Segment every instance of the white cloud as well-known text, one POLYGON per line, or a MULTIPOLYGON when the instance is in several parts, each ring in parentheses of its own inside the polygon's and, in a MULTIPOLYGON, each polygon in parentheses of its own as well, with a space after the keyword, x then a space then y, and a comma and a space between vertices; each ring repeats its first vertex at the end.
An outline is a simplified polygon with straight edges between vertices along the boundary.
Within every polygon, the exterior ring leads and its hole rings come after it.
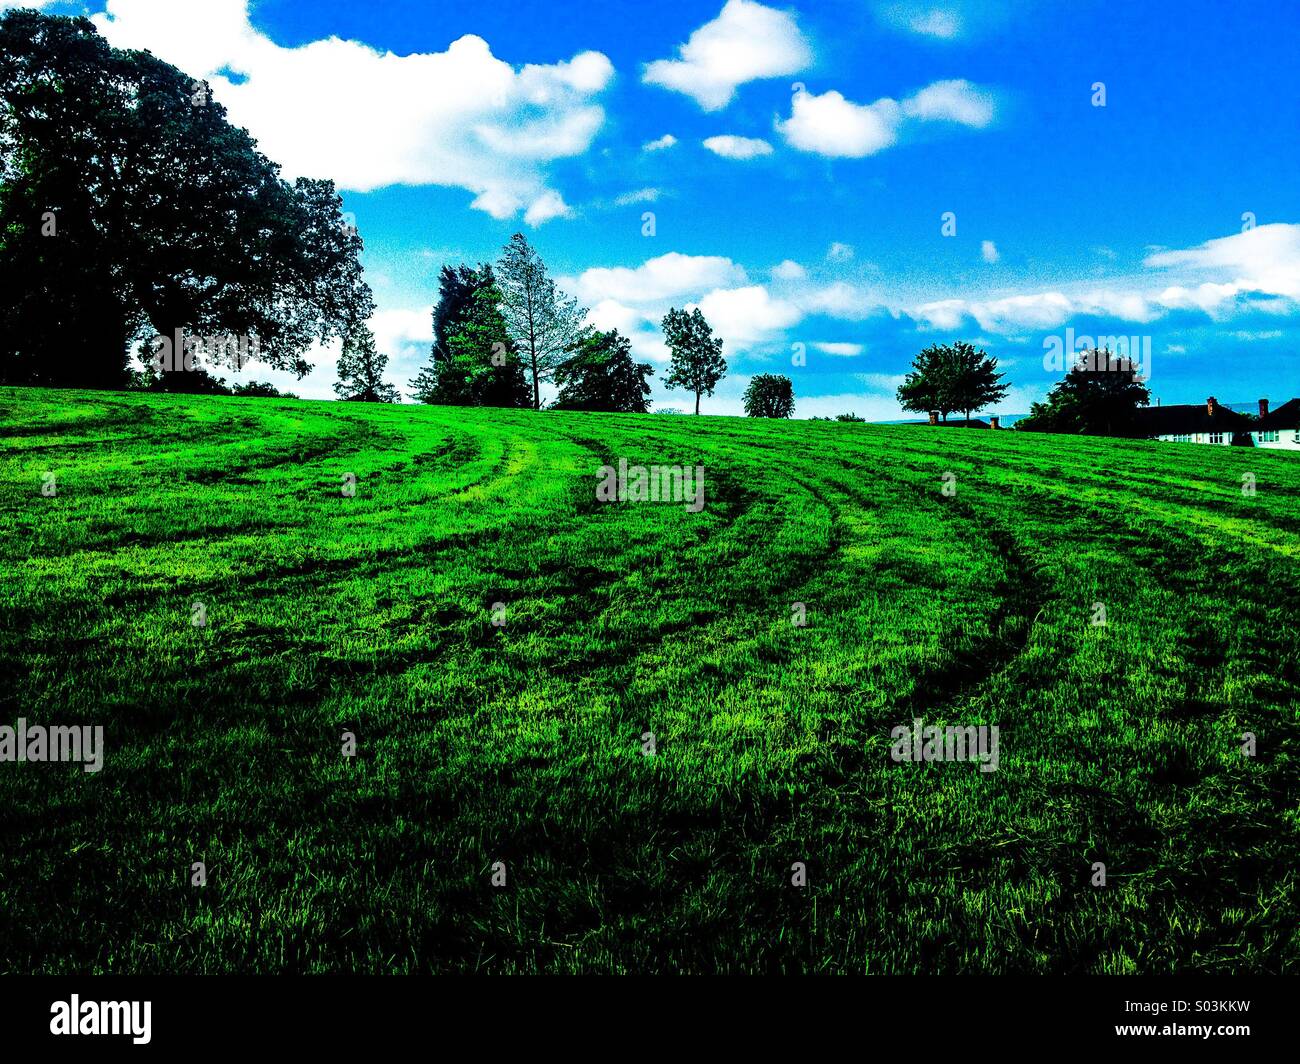
POLYGON ((648 152, 653 152, 663 150, 670 148, 678 143, 677 138, 671 134, 666 134, 661 137, 646 143, 642 146, 642 150, 648 152))
POLYGON ((1224 299, 1236 294, 1228 288, 1300 300, 1300 224, 1271 223, 1225 237, 1208 241, 1192 249, 1155 252, 1144 260, 1146 266, 1159 269, 1182 269, 1197 274, 1208 272, 1232 277, 1231 284, 1217 286, 1224 299))
POLYGON ((802 89, 792 97, 792 113, 789 119, 775 122, 775 128, 790 145, 801 150, 836 157, 865 157, 894 144, 900 119, 898 102, 885 98, 865 107, 846 100, 841 93, 832 90, 819 96, 802 89))
POLYGON ((804 280, 807 276, 807 272, 803 266, 792 260, 786 259, 771 269, 771 275, 775 280, 791 281, 804 280))
POLYGON ((248 128, 268 157, 282 164, 287 176, 329 177, 345 190, 366 191, 397 184, 458 186, 476 194, 472 206, 504 219, 526 210, 538 223, 567 213, 559 193, 548 187, 547 163, 585 153, 604 123, 604 109, 595 101, 614 74, 605 55, 587 51, 560 63, 515 67, 493 56, 486 40, 464 35, 441 52, 398 55, 334 37, 291 48, 280 46, 250 24, 247 0, 209 0, 197 5, 165 0, 108 0, 107 11, 93 18, 100 31, 115 47, 148 48, 193 76, 210 81, 215 98, 227 107, 232 123, 248 128))
POLYGON ((902 108, 905 115, 927 121, 949 121, 976 128, 986 127, 994 117, 995 105, 990 93, 963 79, 936 82, 922 89, 904 101, 902 108))
POLYGON ((1072 318, 1083 315, 1115 318, 1122 321, 1147 323, 1159 317, 1163 311, 1157 300, 1137 292, 1102 289, 1069 294, 1059 291, 1036 292, 983 300, 956 298, 938 300, 908 309, 907 313, 924 327, 943 330, 958 329, 967 318, 973 318, 984 331, 999 335, 1011 335, 1060 327, 1072 318))
POLYGON ((413 346, 421 350, 421 360, 428 356, 433 341, 432 306, 415 309, 394 309, 379 311, 370 320, 369 325, 374 335, 377 349, 393 358, 403 357, 413 346))
POLYGON ((881 14, 886 22, 901 30, 946 41, 954 40, 962 34, 963 22, 959 13, 949 8, 925 6, 913 3, 895 3, 882 10, 881 14))
POLYGON ((622 304, 615 300, 606 299, 589 308, 586 321, 603 332, 616 329, 629 340, 635 357, 657 363, 667 362, 671 356, 659 328, 662 316, 622 304))
POLYGON ((720 135, 707 138, 703 142, 703 146, 710 151, 722 157, 739 160, 745 160, 772 154, 772 146, 765 140, 732 135, 720 135))
POLYGON ((863 344, 846 342, 817 342, 812 344, 813 348, 822 353, 838 357, 852 357, 862 354, 865 349, 863 344))
POLYGON ((806 313, 823 315, 833 318, 853 321, 865 319, 880 309, 880 304, 869 293, 845 282, 841 281, 819 287, 808 287, 789 297, 806 313))
POLYGON ((573 281, 565 282, 564 287, 589 306, 608 299, 625 304, 659 304, 663 301, 697 296, 714 289, 745 283, 747 279, 744 269, 728 258, 715 256, 693 256, 672 252, 646 261, 641 267, 590 268, 573 281))
POLYGON ((790 14, 747 0, 728 0, 718 17, 693 32, 687 42, 678 49, 679 58, 653 61, 646 66, 643 81, 689 95, 706 111, 719 110, 731 101, 738 86, 749 81, 798 73, 812 62, 812 50, 790 14))
POLYGON ((854 103, 834 89, 818 96, 803 89, 794 93, 790 119, 775 121, 774 127, 794 148, 831 157, 860 158, 874 154, 896 143, 908 122, 949 121, 981 129, 992 121, 995 109, 991 94, 963 80, 935 82, 900 102, 886 96, 868 105, 854 103))
POLYGON ((829 247, 826 255, 827 261, 840 263, 849 261, 853 259, 855 254, 855 250, 853 246, 845 243, 837 242, 833 242, 829 247))
POLYGON ((547 190, 531 203, 525 213, 524 218, 527 225, 538 226, 557 217, 571 217, 573 213, 559 193, 553 190, 547 190))
POLYGON ((1000 258, 998 250, 994 242, 990 240, 984 240, 981 244, 981 256, 984 262, 990 264, 994 264, 998 262, 1000 258))
POLYGON ((616 197, 614 203, 618 206, 626 206, 638 203, 655 202, 660 198, 660 191, 656 188, 645 188, 624 193, 616 197))
POLYGON ((803 315, 799 308, 786 300, 773 298, 764 286, 757 285, 712 291, 699 300, 697 305, 714 330, 734 347, 744 347, 777 337, 786 329, 800 321, 803 315))
POLYGON ((903 311, 925 328, 954 331, 971 318, 990 334, 1013 335, 1059 327, 1078 315, 1113 319, 1124 322, 1150 323, 1174 311, 1199 311, 1218 322, 1245 312, 1261 311, 1275 315, 1300 313, 1300 224, 1274 223, 1208 241, 1189 249, 1153 251, 1143 261, 1149 273, 1110 282, 1107 287, 1069 286, 1064 290, 1035 291, 983 299, 947 298, 926 302, 903 311), (1153 271, 1159 283, 1152 284, 1153 271))

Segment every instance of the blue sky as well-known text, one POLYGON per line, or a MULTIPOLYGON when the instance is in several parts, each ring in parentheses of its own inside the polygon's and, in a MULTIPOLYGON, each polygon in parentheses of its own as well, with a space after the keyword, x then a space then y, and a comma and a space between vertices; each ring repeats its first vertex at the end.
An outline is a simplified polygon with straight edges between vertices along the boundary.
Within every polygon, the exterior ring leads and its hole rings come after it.
MULTIPOLYGON (((745 383, 754 372, 781 372, 793 377, 800 417, 853 410, 876 420, 900 416, 892 392, 917 350, 931 342, 970 338, 998 357, 1015 389, 1000 411, 1021 413, 1060 376, 1043 362, 1051 337, 1128 335, 1150 344, 1149 387, 1164 402, 1283 400, 1300 394, 1296 353, 1300 329, 1300 12, 1289 3, 1102 3, 827 0, 769 5, 752 1, 449 4, 438 0, 110 0, 105 4, 46 3, 49 12, 91 11, 112 43, 151 50, 212 85, 216 95, 287 173, 335 178, 366 243, 365 264, 380 307, 373 326, 400 388, 428 355, 430 308, 441 263, 493 259, 512 232, 521 229, 602 327, 619 326, 662 377, 666 356, 656 323, 669 306, 700 305, 723 338, 731 371, 705 412, 738 413, 745 383), (955 235, 942 235, 946 211, 955 217, 955 235)), ((305 397, 331 396, 333 354, 320 352, 317 372, 291 387, 305 397)), ((688 408, 687 397, 655 387, 656 404, 688 408)))

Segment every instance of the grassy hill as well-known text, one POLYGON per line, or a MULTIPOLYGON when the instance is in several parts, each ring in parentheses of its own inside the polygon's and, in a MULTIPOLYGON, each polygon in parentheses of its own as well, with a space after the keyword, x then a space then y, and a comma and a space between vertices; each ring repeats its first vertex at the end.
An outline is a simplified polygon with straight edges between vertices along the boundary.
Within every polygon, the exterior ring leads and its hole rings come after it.
POLYGON ((389 407, 283 401, 0 390, 0 722, 103 724, 108 752, 98 774, 67 764, 0 764, 0 963, 5 971, 420 971, 1275 972, 1299 967, 1300 459, 1249 450, 844 424, 389 407), (1000 766, 892 761, 890 731, 915 719, 1000 726, 1000 766), (596 502, 597 468, 619 462, 705 466, 706 507, 596 502), (207 886, 191 886, 192 863, 206 864, 207 886), (807 886, 791 885, 793 863, 806 863, 807 886), (1257 735, 1257 756, 1241 753, 1243 731, 1257 735), (1092 886, 1093 862, 1105 862, 1107 885, 1092 886))

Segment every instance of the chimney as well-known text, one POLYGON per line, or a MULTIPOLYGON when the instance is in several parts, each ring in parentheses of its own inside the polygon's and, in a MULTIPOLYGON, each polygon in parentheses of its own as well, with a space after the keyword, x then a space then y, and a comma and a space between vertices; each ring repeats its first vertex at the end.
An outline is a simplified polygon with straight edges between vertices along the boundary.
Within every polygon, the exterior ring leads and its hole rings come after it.
POLYGON ((994 415, 989 418, 990 425, 991 429, 996 430, 1000 429, 1000 416, 994 415))
POLYGON ((1209 397, 1207 401, 1207 415, 1213 417, 1216 413, 1218 406, 1217 399, 1214 397, 1209 397))
POLYGON ((1265 398, 1261 398, 1258 402, 1259 412, 1259 417, 1263 418, 1267 416, 1269 412, 1269 400, 1265 398))
POLYGON ((928 417, 928 423, 931 425, 938 425, 938 411, 930 411, 928 417))

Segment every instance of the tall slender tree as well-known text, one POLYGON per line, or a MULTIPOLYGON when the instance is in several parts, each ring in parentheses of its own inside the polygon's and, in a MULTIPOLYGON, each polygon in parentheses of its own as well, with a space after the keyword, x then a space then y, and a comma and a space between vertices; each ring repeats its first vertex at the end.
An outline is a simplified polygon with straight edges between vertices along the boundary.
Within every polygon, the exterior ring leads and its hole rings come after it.
POLYGON ((717 383, 726 373, 727 365, 721 354, 723 341, 713 336, 712 330, 698 307, 689 312, 672 308, 661 322, 667 344, 671 352, 669 371, 663 381, 668 389, 682 387, 695 393, 695 415, 699 414, 700 398, 702 394, 711 396, 717 383))
POLYGON ((345 336, 337 368, 337 380, 333 388, 341 400, 391 403, 400 401, 400 394, 394 386, 384 380, 383 374, 389 357, 377 350, 372 332, 363 317, 358 316, 345 336))
POLYGON ((491 265, 485 264, 476 269, 467 265, 442 267, 439 298, 433 313, 434 341, 430 361, 410 383, 412 396, 419 401, 447 405, 514 407, 532 405, 532 399, 515 345, 509 334, 501 308, 502 297, 491 265))
POLYGON ((534 409, 541 409, 540 384, 553 378, 556 367, 563 361, 580 336, 586 312, 576 301, 560 292, 537 252, 521 233, 516 233, 505 247, 497 268, 497 281, 502 294, 502 309, 508 332, 531 378, 534 409))

